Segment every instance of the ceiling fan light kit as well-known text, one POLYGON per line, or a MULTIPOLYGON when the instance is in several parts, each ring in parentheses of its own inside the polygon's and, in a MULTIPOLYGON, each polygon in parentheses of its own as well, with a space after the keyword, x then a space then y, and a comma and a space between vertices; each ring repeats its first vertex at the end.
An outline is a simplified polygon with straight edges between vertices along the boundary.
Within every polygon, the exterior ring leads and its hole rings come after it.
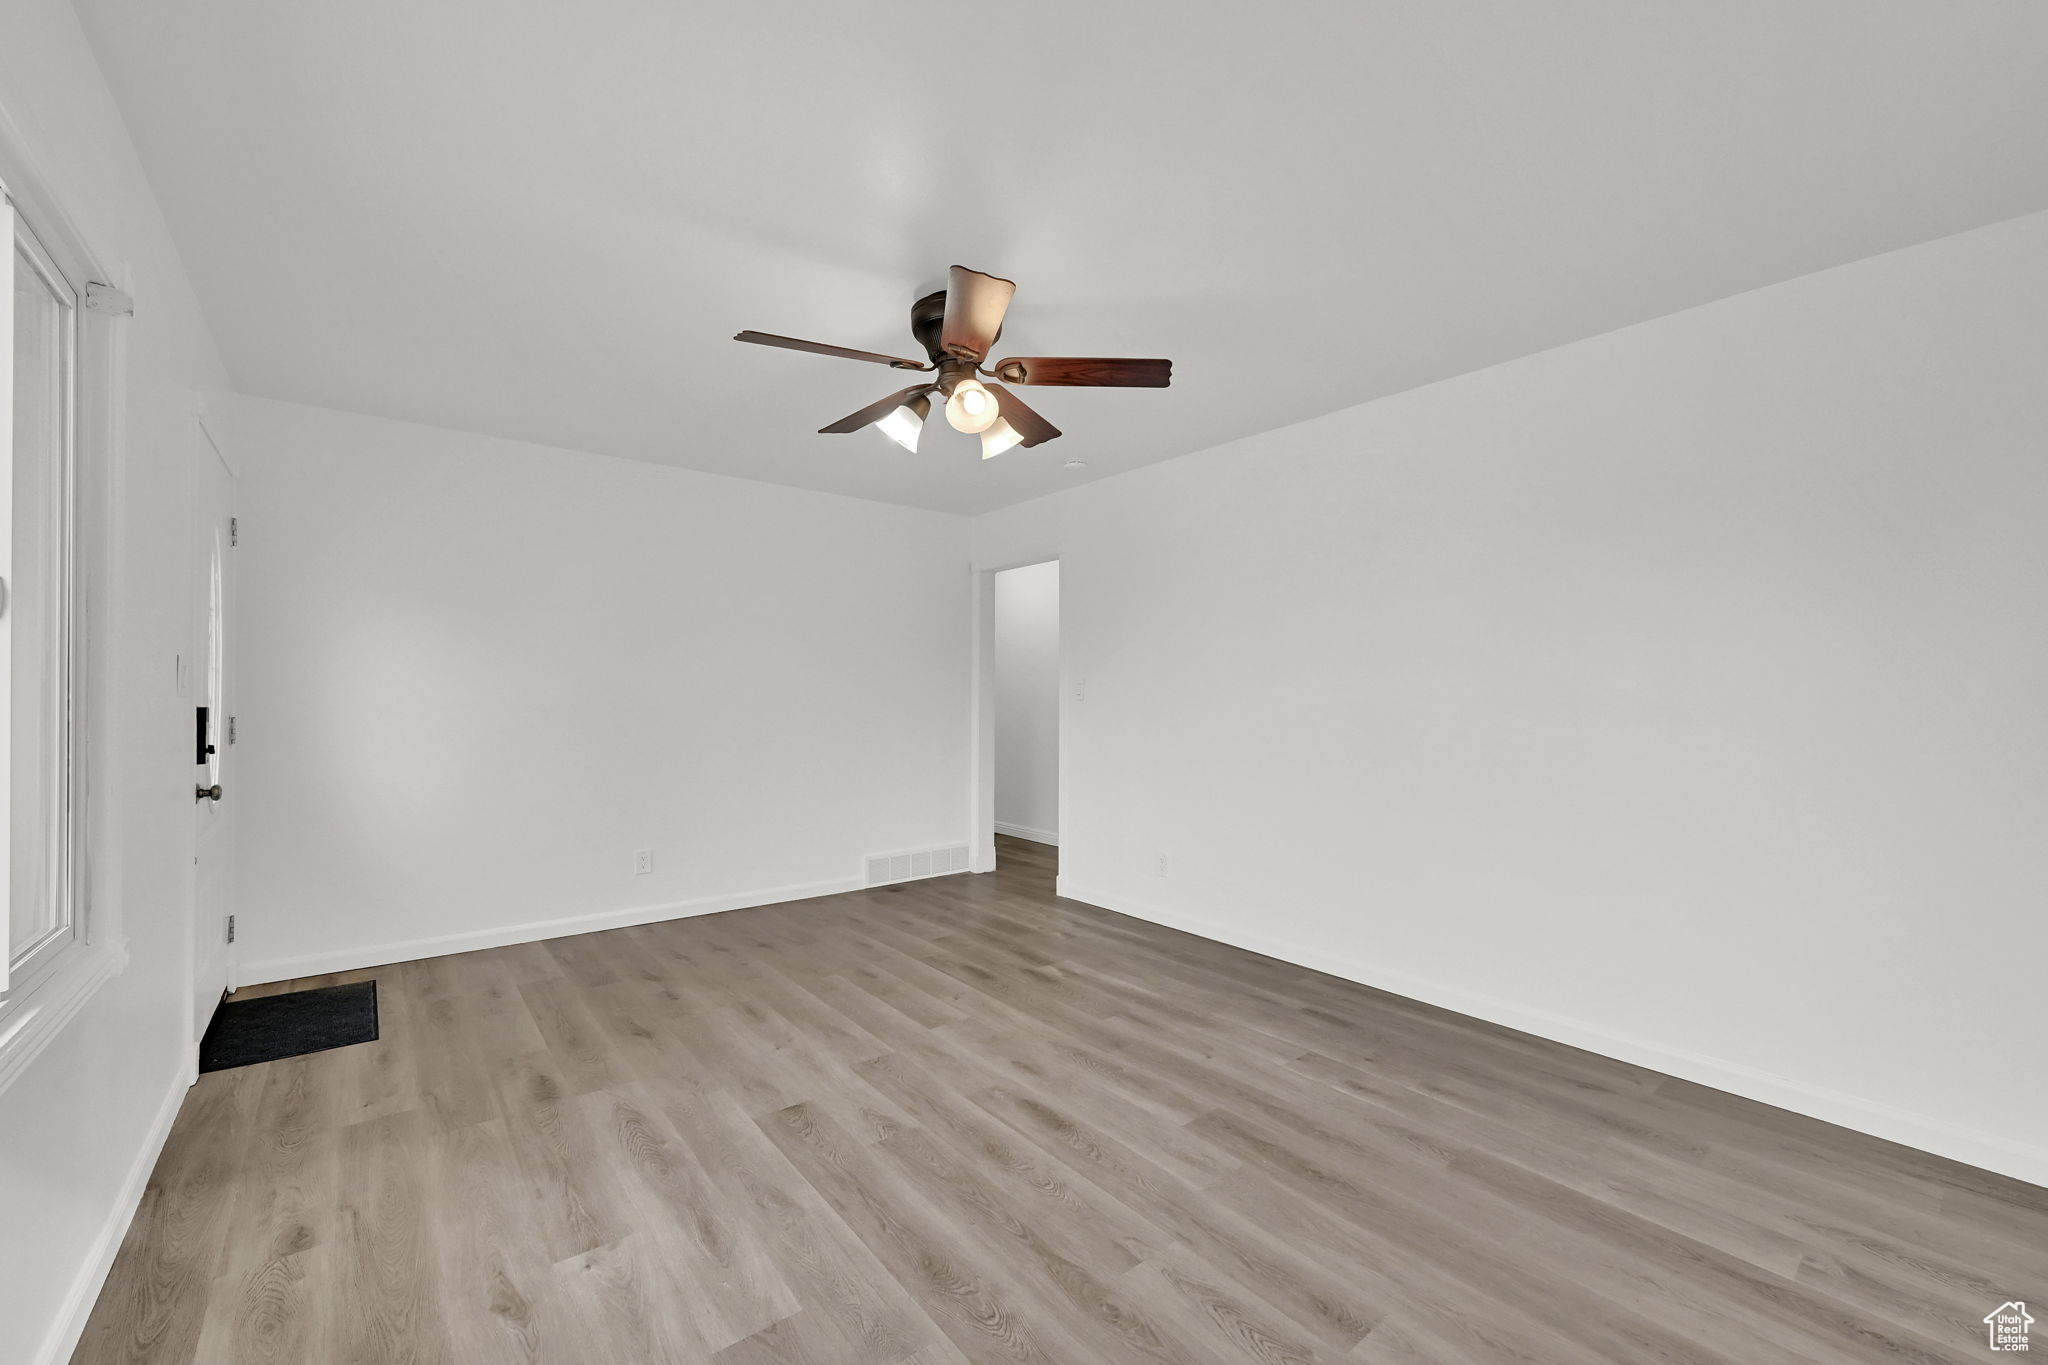
POLYGON ((1172 362, 1162 359, 1038 357, 1004 359, 985 369, 981 365, 999 336, 1015 283, 955 264, 950 270, 948 288, 920 298, 911 308, 911 333, 927 353, 928 363, 873 352, 751 331, 736 333, 735 340, 934 373, 932 381, 907 388, 820 429, 821 434, 841 434, 870 426, 914 453, 935 393, 943 399, 947 423, 960 432, 981 435, 983 460, 1018 446, 1030 448, 1063 434, 1003 385, 1168 387, 1172 362))

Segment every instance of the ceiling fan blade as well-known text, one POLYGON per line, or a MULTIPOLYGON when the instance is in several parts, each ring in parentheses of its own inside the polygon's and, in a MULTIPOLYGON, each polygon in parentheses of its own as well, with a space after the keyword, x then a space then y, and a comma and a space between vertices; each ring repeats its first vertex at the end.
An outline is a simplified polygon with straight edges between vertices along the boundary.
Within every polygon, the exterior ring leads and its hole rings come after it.
POLYGON ((819 434, 842 434, 854 432, 872 424, 916 397, 931 391, 933 386, 921 384, 907 388, 851 414, 830 425, 819 429, 819 434))
POLYGON ((755 331, 747 330, 736 333, 733 339, 737 341, 890 365, 900 369, 926 370, 932 367, 922 362, 861 350, 755 331))
POLYGON ((1029 385, 1067 386, 1169 387, 1171 378, 1172 361, 1164 359, 1046 357, 1005 358, 987 372, 1007 382, 1029 385))
POLYGON ((1003 320, 1016 286, 1013 282, 960 266, 951 266, 940 340, 942 349, 955 357, 978 362, 987 355, 1000 333, 1003 320))
POLYGON ((991 383, 984 386, 996 395, 1000 414, 1023 438, 1019 444, 1027 448, 1060 437, 1061 431, 1029 407, 1015 394, 1000 384, 991 383))

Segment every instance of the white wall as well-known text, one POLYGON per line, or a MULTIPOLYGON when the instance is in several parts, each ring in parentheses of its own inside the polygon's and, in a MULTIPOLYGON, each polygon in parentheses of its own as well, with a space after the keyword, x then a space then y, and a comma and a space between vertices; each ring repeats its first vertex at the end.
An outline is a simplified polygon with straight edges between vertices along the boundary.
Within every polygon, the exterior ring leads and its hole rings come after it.
POLYGON ((265 400, 236 398, 224 418, 244 459, 241 499, 240 912, 245 933, 239 979, 253 981, 849 887, 865 855, 965 841, 967 522, 946 515, 265 400), (653 849, 653 874, 634 875, 634 850, 653 849))
POLYGON ((1808 277, 979 518, 977 563, 1062 556, 1067 668, 1087 677, 1086 701, 1067 700, 1063 887, 1073 896, 1230 940, 2048 1183, 2048 1089, 2012 1084, 2048 1030, 2048 998, 2033 980, 2048 943, 2048 362, 2048 215, 2034 216, 1808 277))
POLYGON ((192 1066, 186 977, 191 833, 190 700, 175 693, 175 659, 187 643, 190 451, 197 437, 195 391, 224 385, 223 370, 168 233, 70 6, 60 0, 6 0, 0 12, 0 117, 79 236, 136 301, 136 316, 125 327, 125 454, 119 470, 109 613, 99 628, 111 654, 106 677, 109 734, 100 754, 92 833, 93 891, 101 928, 127 935, 127 970, 103 986, 0 1098, 0 1362, 61 1361, 105 1270, 192 1066))
POLYGON ((994 730, 995 738, 994 813, 997 831, 1054 845, 1058 842, 1059 676, 1059 568, 1057 560, 999 572, 994 577, 994 730))

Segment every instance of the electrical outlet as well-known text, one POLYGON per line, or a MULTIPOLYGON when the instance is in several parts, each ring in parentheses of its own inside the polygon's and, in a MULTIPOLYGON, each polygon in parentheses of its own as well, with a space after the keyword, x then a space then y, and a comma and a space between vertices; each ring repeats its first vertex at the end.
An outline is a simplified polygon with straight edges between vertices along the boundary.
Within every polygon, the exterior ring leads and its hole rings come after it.
POLYGON ((1167 856, 1163 851, 1157 854, 1156 867, 1156 875, 1164 879, 1168 875, 1167 856))
POLYGON ((1077 674, 1072 681, 1072 696, 1077 701, 1083 701, 1086 697, 1086 686, 1085 679, 1077 674))
POLYGON ((634 861, 634 869, 635 875, 646 875, 651 873, 653 869, 653 854, 651 849, 636 850, 634 861))

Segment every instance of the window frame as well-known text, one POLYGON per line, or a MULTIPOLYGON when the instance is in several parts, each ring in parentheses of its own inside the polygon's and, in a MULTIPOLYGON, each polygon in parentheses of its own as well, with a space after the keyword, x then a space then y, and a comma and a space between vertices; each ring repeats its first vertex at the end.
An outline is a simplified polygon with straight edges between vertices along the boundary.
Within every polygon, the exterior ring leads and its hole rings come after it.
MULTIPOLYGON (((0 213, 12 241, 24 233, 34 245, 39 268, 50 272, 71 291, 67 411, 69 443, 64 526, 66 549, 62 606, 66 671, 66 832, 64 865, 71 931, 40 947, 11 972, 0 971, 0 1093, 12 1084, 106 981, 124 971, 130 957, 117 901, 94 894, 97 887, 114 884, 119 831, 102 793, 112 790, 108 633, 119 521, 120 464, 124 452, 126 320, 133 310, 127 295, 102 282, 114 278, 99 263, 19 142, 17 130, 0 114, 0 213)), ((1 411, 11 479, 13 302, 11 279, 6 313, 8 394, 1 411)))
MULTIPOLYGON (((0 962, 0 999, 17 991, 32 991, 87 934, 79 889, 82 879, 76 796, 78 760, 76 688, 78 636, 77 476, 80 403, 80 320, 85 298, 84 282, 70 280, 35 231, 28 216, 8 206, 14 253, 25 255, 64 308, 61 326, 61 448, 55 473, 60 485, 58 492, 57 561, 59 565, 54 642, 59 671, 59 754, 51 788, 58 811, 55 835, 58 921, 39 942, 16 960, 10 929, 6 962, 0 962)), ((0 614, 13 618, 13 587, 19 576, 9 564, 0 614)), ((8 444, 5 465, 12 474, 11 423, 0 439, 8 444)), ((0 804, 12 824, 11 800, 0 804)), ((11 875, 12 855, 0 863, 11 875)), ((7 695, 11 702, 13 681, 9 679, 7 695)))

